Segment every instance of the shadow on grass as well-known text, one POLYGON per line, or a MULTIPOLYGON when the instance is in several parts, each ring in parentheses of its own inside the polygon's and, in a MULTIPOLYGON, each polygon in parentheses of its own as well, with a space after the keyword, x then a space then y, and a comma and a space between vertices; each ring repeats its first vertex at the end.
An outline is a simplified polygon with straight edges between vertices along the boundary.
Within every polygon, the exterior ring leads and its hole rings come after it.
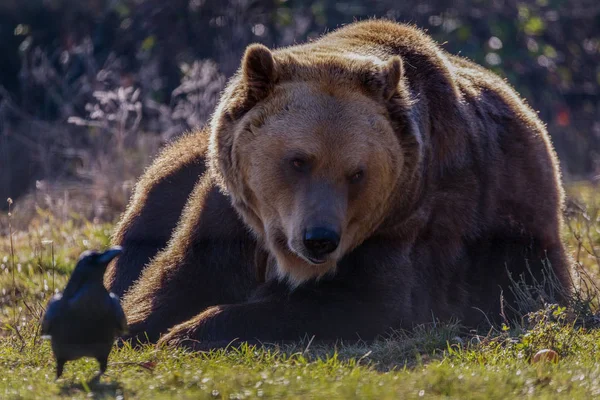
MULTIPOLYGON (((469 333, 457 322, 443 323, 436 322, 417 326, 411 331, 394 331, 374 341, 353 340, 319 341, 308 337, 298 341, 281 343, 232 341, 227 344, 210 342, 211 350, 199 350, 197 346, 184 344, 183 352, 196 352, 200 356, 209 360, 222 359, 229 359, 233 362, 251 365, 268 360, 305 363, 318 362, 327 364, 340 362, 370 367, 382 372, 421 366, 431 361, 443 358, 449 346, 462 345, 464 336, 469 333)), ((167 351, 173 347, 166 346, 167 351)))
POLYGON ((60 394, 63 396, 72 396, 78 393, 84 392, 89 393, 93 393, 93 397, 99 399, 113 399, 117 396, 123 393, 123 389, 120 383, 114 381, 108 382, 104 382, 97 377, 94 377, 87 382, 83 381, 76 381, 64 382, 60 387, 60 394))

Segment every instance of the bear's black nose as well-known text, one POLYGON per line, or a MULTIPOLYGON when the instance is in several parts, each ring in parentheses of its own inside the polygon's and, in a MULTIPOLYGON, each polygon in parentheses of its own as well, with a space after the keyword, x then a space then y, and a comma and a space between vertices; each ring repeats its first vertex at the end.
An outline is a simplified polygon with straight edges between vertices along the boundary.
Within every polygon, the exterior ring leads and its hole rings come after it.
POLYGON ((320 259, 324 256, 333 252, 339 246, 340 237, 338 233, 328 228, 320 227, 307 229, 304 234, 304 245, 310 253, 311 258, 320 259))

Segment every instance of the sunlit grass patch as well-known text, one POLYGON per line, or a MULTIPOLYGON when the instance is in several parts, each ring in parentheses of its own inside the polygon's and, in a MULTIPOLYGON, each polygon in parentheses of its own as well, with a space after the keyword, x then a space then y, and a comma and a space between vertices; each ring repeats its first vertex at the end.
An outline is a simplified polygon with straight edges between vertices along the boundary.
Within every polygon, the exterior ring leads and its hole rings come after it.
MULTIPOLYGON (((460 342, 437 343, 436 349, 429 348, 418 332, 414 334, 411 352, 394 352, 394 343, 378 342, 370 346, 342 346, 327 349, 260 347, 244 345, 240 347, 206 353, 188 353, 180 350, 147 346, 134 350, 130 348, 115 349, 111 357, 107 374, 98 384, 89 381, 98 368, 95 360, 81 360, 67 364, 64 379, 54 382, 54 364, 47 340, 33 345, 26 336, 27 346, 21 347, 18 341, 3 341, 0 345, 0 398, 52 398, 56 397, 85 398, 92 393, 97 397, 154 398, 358 398, 427 398, 436 397, 498 399, 518 397, 588 399, 600 394, 600 367, 596 364, 600 351, 600 332, 576 330, 557 321, 557 325, 535 326, 530 333, 514 337, 508 332, 500 336, 479 338, 463 336, 460 342), (538 348, 563 344, 558 363, 532 364, 529 355, 538 348)), ((443 331, 448 328, 439 326, 428 333, 433 336, 436 329, 443 331)))

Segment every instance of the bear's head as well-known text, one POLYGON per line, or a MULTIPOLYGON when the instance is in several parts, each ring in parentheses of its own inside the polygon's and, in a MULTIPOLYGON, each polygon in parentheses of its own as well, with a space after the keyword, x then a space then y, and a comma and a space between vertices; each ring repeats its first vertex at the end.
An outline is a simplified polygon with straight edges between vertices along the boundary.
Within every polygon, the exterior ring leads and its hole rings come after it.
POLYGON ((395 56, 383 61, 374 57, 314 51, 302 53, 281 50, 273 52, 262 45, 251 45, 245 53, 240 71, 231 80, 212 119, 210 155, 211 171, 231 198, 234 206, 265 248, 275 257, 279 276, 288 279, 293 285, 335 271, 338 261, 375 232, 397 201, 398 193, 420 155, 416 129, 409 116, 411 104, 400 58, 395 56))

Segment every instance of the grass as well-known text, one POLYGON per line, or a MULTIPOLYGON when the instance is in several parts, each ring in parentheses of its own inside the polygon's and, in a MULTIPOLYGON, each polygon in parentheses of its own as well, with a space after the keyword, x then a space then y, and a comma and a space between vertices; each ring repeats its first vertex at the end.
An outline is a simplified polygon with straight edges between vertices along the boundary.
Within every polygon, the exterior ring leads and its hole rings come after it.
POLYGON ((84 220, 76 215, 56 217, 56 213, 39 209, 26 227, 10 227, 13 235, 3 234, 0 243, 0 399, 61 398, 223 398, 395 398, 464 398, 501 399, 522 397, 584 399, 600 396, 600 335, 598 315, 589 311, 596 309, 595 284, 599 282, 600 250, 600 197, 596 188, 588 184, 573 184, 570 190, 575 199, 569 206, 564 236, 581 272, 581 310, 563 310, 551 305, 529 316, 516 326, 505 326, 482 336, 462 330, 460 325, 432 323, 369 345, 348 345, 341 343, 335 347, 319 347, 307 341, 291 346, 241 347, 209 353, 187 353, 180 350, 147 346, 137 350, 127 347, 115 349, 111 355, 108 372, 98 383, 89 381, 98 369, 96 361, 86 359, 68 363, 62 379, 54 382, 54 362, 48 341, 40 339, 38 320, 51 293, 64 287, 77 256, 86 248, 102 248, 108 245, 112 224, 84 220), (558 363, 546 362, 532 363, 533 356, 541 349, 552 349, 560 355, 558 363))
POLYGON ((461 347, 457 345, 446 347, 440 342, 440 349, 428 353, 415 347, 413 355, 398 351, 396 343, 381 343, 370 349, 373 359, 366 350, 361 358, 343 354, 347 349, 322 353, 317 357, 310 351, 287 352, 246 347, 233 351, 204 354, 187 354, 174 350, 145 348, 141 350, 122 349, 113 353, 108 374, 97 385, 86 383, 97 369, 95 362, 83 360, 67 365, 65 380, 53 382, 53 365, 50 351, 46 343, 19 352, 18 345, 6 343, 0 347, 1 363, 0 398, 49 398, 62 396, 84 398, 93 393, 94 397, 157 398, 283 398, 423 398, 436 397, 502 399, 528 396, 538 398, 554 398, 560 395, 573 399, 589 399, 600 394, 600 367, 597 363, 600 347, 600 333, 573 332, 568 328, 561 328, 555 334, 569 339, 569 345, 558 364, 529 364, 519 344, 506 338, 461 347), (398 356, 396 368, 380 370, 376 365, 377 356, 398 356), (152 372, 141 365, 154 364, 152 372), (406 360, 410 365, 401 365, 406 360))

